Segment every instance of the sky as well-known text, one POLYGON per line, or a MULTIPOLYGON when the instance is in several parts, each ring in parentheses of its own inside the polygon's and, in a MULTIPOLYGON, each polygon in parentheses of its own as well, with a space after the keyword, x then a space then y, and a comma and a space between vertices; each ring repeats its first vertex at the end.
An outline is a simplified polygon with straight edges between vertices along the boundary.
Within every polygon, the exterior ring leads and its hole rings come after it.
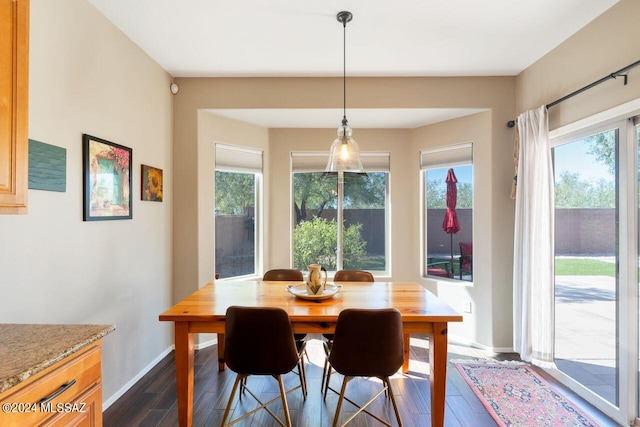
POLYGON ((598 161, 595 156, 587 153, 590 144, 587 143, 583 140, 577 140, 572 142, 554 147, 555 165, 555 178, 557 182, 561 172, 566 171, 580 174, 582 180, 595 181, 602 179, 613 182, 614 178, 608 169, 606 165, 598 161))
MULTIPOLYGON (((472 168, 471 164, 466 166, 457 166, 453 168, 457 179, 459 184, 466 183, 473 184, 472 168)), ((443 168, 439 169, 428 169, 428 177, 429 181, 436 180, 440 180, 444 182, 449 168, 443 168)))

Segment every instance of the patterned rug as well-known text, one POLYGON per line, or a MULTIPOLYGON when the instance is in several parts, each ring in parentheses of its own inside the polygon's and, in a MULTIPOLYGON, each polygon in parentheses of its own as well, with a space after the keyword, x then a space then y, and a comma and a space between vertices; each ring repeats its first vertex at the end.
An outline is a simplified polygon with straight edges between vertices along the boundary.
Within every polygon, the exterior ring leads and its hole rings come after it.
POLYGON ((455 366, 499 426, 527 427, 540 426, 591 426, 595 427, 600 426, 581 411, 570 401, 551 387, 546 380, 541 377, 525 364, 501 364, 466 362, 454 362, 455 366))

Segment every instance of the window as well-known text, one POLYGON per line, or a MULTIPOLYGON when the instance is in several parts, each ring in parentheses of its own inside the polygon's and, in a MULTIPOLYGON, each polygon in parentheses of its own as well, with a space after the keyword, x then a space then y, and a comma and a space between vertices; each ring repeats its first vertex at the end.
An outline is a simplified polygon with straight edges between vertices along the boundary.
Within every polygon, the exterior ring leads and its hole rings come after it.
POLYGON ((262 179, 262 152, 254 150, 228 146, 216 143, 215 186, 215 258, 216 272, 222 278, 254 275, 260 270, 259 231, 260 205, 259 200, 262 179))
POLYGON ((424 258, 424 276, 441 277, 469 281, 473 281, 473 182, 472 143, 421 151, 421 164, 424 193, 424 243, 423 248, 424 258), (454 215, 458 218, 458 223, 452 220, 454 215))
POLYGON ((292 153, 293 186, 293 267, 305 271, 308 264, 319 263, 329 270, 354 269, 371 271, 375 274, 384 275, 389 273, 388 246, 388 187, 389 153, 361 153, 365 174, 346 173, 342 174, 323 172, 328 159, 327 153, 292 153))

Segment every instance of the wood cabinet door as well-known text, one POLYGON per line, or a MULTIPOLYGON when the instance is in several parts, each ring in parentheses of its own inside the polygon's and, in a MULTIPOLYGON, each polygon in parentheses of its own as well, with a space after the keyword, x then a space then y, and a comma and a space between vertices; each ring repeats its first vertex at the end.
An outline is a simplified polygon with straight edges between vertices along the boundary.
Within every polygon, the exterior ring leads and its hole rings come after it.
POLYGON ((29 0, 0 0, 0 214, 27 214, 28 164, 28 60, 29 0))

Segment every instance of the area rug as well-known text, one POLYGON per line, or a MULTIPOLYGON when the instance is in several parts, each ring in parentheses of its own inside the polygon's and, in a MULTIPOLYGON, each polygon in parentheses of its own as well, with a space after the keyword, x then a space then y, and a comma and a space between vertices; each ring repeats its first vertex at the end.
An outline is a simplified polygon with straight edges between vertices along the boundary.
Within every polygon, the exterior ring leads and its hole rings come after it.
POLYGON ((591 426, 595 427, 600 426, 581 411, 570 401, 551 387, 549 383, 525 364, 514 364, 462 362, 454 362, 455 366, 499 426, 525 427, 546 426, 591 426))

